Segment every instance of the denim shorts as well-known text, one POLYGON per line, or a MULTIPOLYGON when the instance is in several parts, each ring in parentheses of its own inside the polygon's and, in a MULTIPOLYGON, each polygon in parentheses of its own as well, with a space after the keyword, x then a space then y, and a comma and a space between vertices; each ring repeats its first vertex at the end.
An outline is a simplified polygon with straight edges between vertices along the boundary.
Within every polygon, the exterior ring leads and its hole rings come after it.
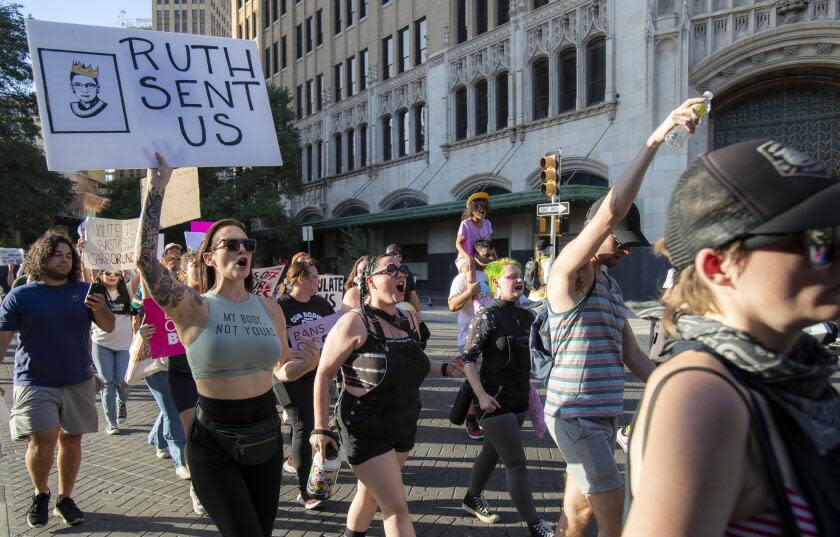
POLYGON ((616 436, 617 429, 616 418, 557 418, 546 415, 546 425, 567 464, 566 472, 572 476, 579 485, 582 493, 591 494, 611 491, 623 485, 623 478, 615 460, 616 436))

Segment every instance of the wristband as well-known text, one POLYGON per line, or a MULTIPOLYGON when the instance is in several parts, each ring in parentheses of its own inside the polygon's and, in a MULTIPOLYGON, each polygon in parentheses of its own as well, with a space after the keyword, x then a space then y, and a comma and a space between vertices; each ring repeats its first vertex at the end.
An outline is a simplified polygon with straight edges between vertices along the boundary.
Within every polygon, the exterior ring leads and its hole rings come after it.
POLYGON ((335 441, 338 441, 338 436, 334 431, 327 429, 313 429, 311 433, 310 432, 310 437, 317 435, 321 435, 329 437, 335 441))
POLYGON ((441 366, 441 376, 443 377, 447 377, 447 372, 449 364, 448 362, 444 362, 441 366))

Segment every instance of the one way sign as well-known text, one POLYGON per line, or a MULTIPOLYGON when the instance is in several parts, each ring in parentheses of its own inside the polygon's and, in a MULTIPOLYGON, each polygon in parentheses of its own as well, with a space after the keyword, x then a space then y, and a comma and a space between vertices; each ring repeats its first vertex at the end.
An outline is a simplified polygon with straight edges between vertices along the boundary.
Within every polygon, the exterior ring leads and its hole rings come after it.
POLYGON ((569 202, 561 202, 557 203, 537 204, 537 216, 560 216, 569 214, 570 210, 569 202))

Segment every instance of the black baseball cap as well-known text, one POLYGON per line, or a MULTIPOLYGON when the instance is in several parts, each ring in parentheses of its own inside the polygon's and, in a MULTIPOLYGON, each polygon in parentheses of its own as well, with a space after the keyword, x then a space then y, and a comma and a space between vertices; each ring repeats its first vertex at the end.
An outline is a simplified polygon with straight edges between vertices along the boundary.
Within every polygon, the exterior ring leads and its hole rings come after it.
POLYGON ((840 180, 812 157, 793 147, 773 139, 760 139, 736 144, 712 151, 700 157, 679 180, 670 200, 666 222, 665 245, 674 266, 681 269, 692 264, 696 253, 703 248, 720 248, 734 241, 757 235, 774 235, 800 232, 809 229, 829 227, 840 224, 840 180))
POLYGON ((396 243, 393 243, 388 245, 385 251, 386 255, 392 255, 401 254, 402 252, 401 253, 402 248, 400 244, 396 243))
MULTIPOLYGON (((613 234, 623 246, 628 247, 650 246, 649 242, 644 235, 641 229, 640 217, 640 213, 636 205, 632 204, 628 213, 615 227, 612 231, 613 234)), ((606 196, 604 196, 593 203, 589 209, 586 218, 587 222, 593 218, 602 204, 606 196)))

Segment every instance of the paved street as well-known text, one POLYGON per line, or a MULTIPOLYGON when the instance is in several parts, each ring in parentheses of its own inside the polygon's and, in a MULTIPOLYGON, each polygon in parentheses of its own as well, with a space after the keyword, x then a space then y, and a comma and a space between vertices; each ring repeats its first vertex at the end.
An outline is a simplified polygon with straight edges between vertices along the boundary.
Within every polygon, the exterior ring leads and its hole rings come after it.
MULTIPOLYGON (((0 442, 3 449, 0 470, 0 537, 8 535, 183 536, 212 536, 219 535, 208 517, 199 517, 192 513, 188 482, 177 480, 170 460, 159 460, 145 440, 158 410, 144 385, 133 389, 128 408, 128 425, 120 436, 107 436, 102 432, 84 436, 81 473, 74 492, 75 499, 88 518, 84 524, 70 528, 54 517, 46 527, 33 530, 26 525, 25 513, 30 501, 31 487, 24 464, 25 444, 10 442, 7 424, 0 424, 0 442)), ((457 535, 463 537, 527 536, 527 529, 519 521, 507 492, 502 467, 496 468, 485 495, 503 518, 499 524, 488 526, 471 517, 462 516, 460 501, 468 483, 471 465, 481 446, 468 440, 462 428, 451 425, 447 418, 451 402, 459 385, 458 381, 430 380, 422 388, 423 409, 416 446, 406 466, 404 479, 417 534, 426 537, 457 535)), ((339 479, 340 487, 322 511, 306 512, 294 503, 296 492, 291 476, 284 475, 281 500, 273 536, 305 536, 336 535, 343 530, 345 515, 354 491, 354 483, 349 468, 344 468, 339 479)), ((527 447, 529 477, 539 511, 552 521, 556 520, 561 506, 564 462, 548 436, 537 440, 527 421, 524 435, 527 447)), ((426 315, 433 336, 428 351, 432 357, 450 357, 456 350, 455 315, 439 307, 426 315)), ((7 403, 11 398, 12 353, 10 349, 0 368, 0 386, 6 389, 7 403)), ((633 411, 641 394, 641 383, 628 377, 625 411, 633 411)), ((646 340, 647 322, 632 321, 638 337, 646 340)), ((368 535, 383 536, 381 520, 377 517, 368 535)), ((55 476, 53 472, 50 486, 56 491, 55 476)))

